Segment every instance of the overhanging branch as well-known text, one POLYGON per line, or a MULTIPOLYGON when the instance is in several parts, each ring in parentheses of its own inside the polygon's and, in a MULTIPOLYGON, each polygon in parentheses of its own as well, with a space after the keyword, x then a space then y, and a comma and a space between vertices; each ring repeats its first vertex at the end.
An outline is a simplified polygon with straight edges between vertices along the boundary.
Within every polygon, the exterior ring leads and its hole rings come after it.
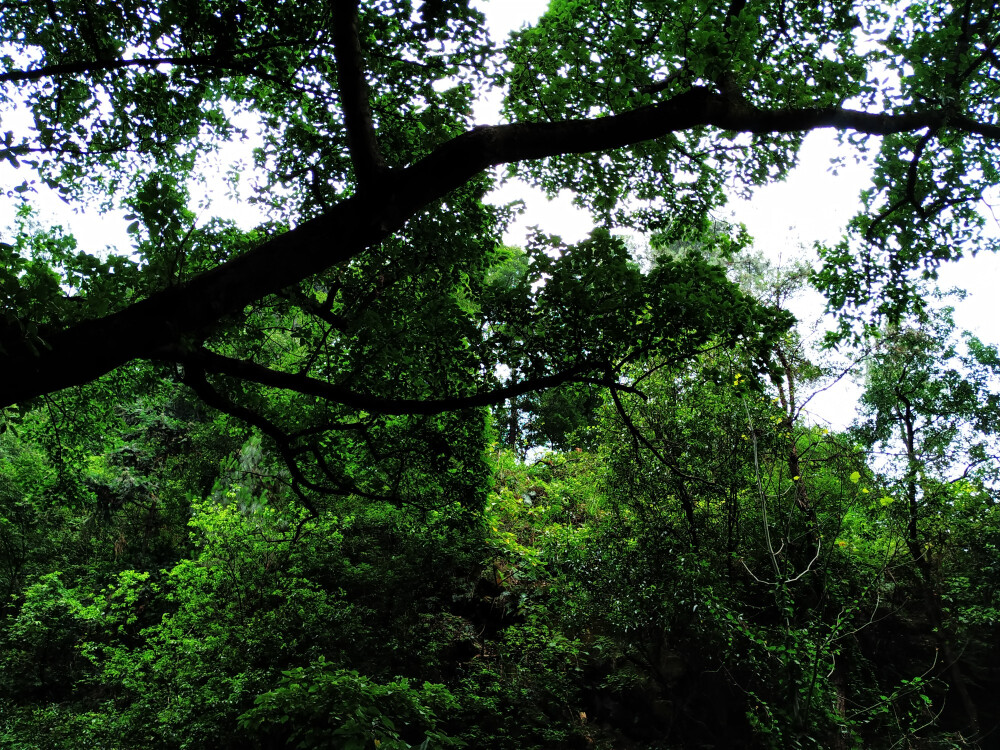
POLYGON ((1000 126, 938 110, 898 114, 875 114, 833 107, 760 111, 700 87, 660 103, 615 116, 559 122, 526 123, 475 128, 447 142, 416 164, 387 173, 375 189, 364 189, 320 216, 270 240, 255 249, 175 287, 157 293, 114 314, 61 329, 39 331, 46 347, 40 351, 11 334, 0 341, 0 407, 73 385, 88 382, 136 358, 160 357, 180 341, 198 337, 229 315, 240 314, 247 305, 352 258, 379 243, 425 207, 492 166, 573 153, 586 153, 622 147, 700 126, 755 133, 783 133, 830 127, 875 135, 942 128, 1000 141, 1000 126))
POLYGON ((203 349, 184 357, 184 361, 206 371, 225 375, 271 387, 294 391, 299 393, 324 399, 373 414, 398 415, 430 415, 470 408, 484 407, 499 404, 511 398, 573 382, 582 382, 630 390, 612 381, 609 376, 601 378, 587 377, 586 373, 602 372, 606 366, 602 363, 585 362, 555 374, 533 378, 508 386, 469 396, 457 396, 434 399, 389 399, 361 393, 300 374, 277 371, 252 362, 228 357, 203 349))

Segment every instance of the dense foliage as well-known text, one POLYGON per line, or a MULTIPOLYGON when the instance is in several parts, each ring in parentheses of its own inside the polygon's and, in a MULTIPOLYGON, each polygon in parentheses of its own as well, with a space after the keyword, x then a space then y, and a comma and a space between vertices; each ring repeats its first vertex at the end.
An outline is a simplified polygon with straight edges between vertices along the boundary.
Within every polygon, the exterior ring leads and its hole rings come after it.
POLYGON ((552 0, 538 22, 496 42, 468 0, 51 2, 0 4, 0 114, 22 124, 0 135, 7 198, 19 207, 0 250, 0 745, 12 748, 791 748, 991 747, 999 741, 1000 518, 996 510, 1000 357, 995 346, 959 332, 928 291, 941 263, 992 247, 980 205, 999 180, 1000 17, 994 4, 826 0, 796 7, 769 0, 552 0), (752 253, 745 229, 712 218, 727 196, 785 176, 807 132, 828 126, 875 161, 874 180, 841 243, 820 249, 817 267, 773 268, 752 253), (854 428, 836 434, 803 418, 805 404, 838 373, 805 344, 787 302, 806 283, 824 293, 838 321, 826 340, 842 348, 865 391, 854 428), (500 241, 516 209, 488 203, 500 166, 553 192, 569 188, 599 227, 574 245, 537 230, 521 248, 500 241), (81 210, 126 212, 130 247, 85 248, 37 211, 54 194, 81 210), (261 221, 245 230, 191 200, 197 185, 241 192, 261 221), (474 126, 472 105, 491 90, 503 92, 505 125, 474 126), (243 161, 223 161, 246 138, 243 161))
MULTIPOLYGON (((593 450, 531 451, 527 462, 497 442, 482 447, 477 504, 450 498, 433 474, 407 503, 346 496, 309 513, 288 490, 287 470, 255 431, 204 409, 186 388, 161 381, 158 392, 119 406, 104 442, 86 447, 80 434, 47 443, 52 417, 44 408, 30 411, 3 435, 3 572, 8 597, 2 620, 2 744, 13 748, 352 747, 809 747, 990 746, 1000 679, 997 625, 1000 522, 994 499, 997 463, 986 456, 996 412, 984 387, 1000 373, 997 351, 972 339, 964 350, 980 367, 936 367, 936 346, 956 346, 927 332, 891 331, 870 363, 865 403, 871 415, 855 435, 837 435, 790 417, 781 401, 791 389, 808 390, 809 368, 801 364, 770 390, 746 376, 754 351, 718 346, 689 361, 660 364, 635 375, 636 392, 604 397, 588 426, 593 450), (890 394, 913 400, 912 419, 930 425, 914 453, 879 461, 864 445, 906 446, 906 429, 879 427, 900 419, 890 394), (71 445, 80 452, 77 485, 60 478, 61 452, 71 445), (971 457, 965 462, 936 460, 945 451, 971 457), (938 395, 922 403, 912 395, 916 388, 938 395)), ((786 352, 802 351, 789 334, 786 352)), ((934 330, 947 337, 947 317, 934 330)))

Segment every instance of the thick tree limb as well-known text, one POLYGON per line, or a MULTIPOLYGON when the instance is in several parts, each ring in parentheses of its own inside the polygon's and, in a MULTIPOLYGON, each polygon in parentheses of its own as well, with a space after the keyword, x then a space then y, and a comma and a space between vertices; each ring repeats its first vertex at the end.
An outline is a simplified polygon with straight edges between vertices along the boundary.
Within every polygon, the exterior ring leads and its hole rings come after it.
POLYGON ((359 188, 366 187, 376 182, 387 168, 378 146, 369 99, 369 88, 364 72, 364 60, 359 38, 358 25, 359 0, 336 0, 333 4, 333 38, 339 90, 349 149, 359 188))
POLYGON ((943 109, 901 114, 874 114, 833 107, 762 111, 699 87, 665 101, 616 116, 557 122, 528 123, 475 128, 447 142, 416 164, 388 172, 375 189, 365 189, 323 214, 179 286, 164 290, 117 313, 60 330, 39 332, 46 346, 40 351, 10 335, 0 339, 0 407, 92 380, 134 359, 161 356, 181 342, 195 339, 227 316, 241 312, 247 305, 343 262, 376 245, 425 207, 492 166, 564 154, 600 151, 626 146, 699 126, 754 133, 800 132, 829 127, 876 135, 941 128, 961 131, 1000 141, 1000 126, 956 115, 943 109))

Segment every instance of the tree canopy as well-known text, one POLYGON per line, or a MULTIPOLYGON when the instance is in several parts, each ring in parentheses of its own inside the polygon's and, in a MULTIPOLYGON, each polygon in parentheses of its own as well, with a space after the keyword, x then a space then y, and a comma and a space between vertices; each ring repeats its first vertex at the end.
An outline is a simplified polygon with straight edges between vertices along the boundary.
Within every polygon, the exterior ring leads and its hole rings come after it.
POLYGON ((536 24, 496 40, 470 0, 269 0, 53 0, 0 4, 0 153, 17 217, 0 248, 0 744, 18 749, 369 748, 989 747, 1000 725, 1000 517, 997 512, 1000 355, 991 343, 959 333, 923 291, 944 262, 993 247, 983 211, 999 181, 1000 10, 991 2, 552 0, 536 24), (841 242, 818 248, 820 262, 777 269, 753 252, 747 231, 717 218, 727 198, 786 176, 808 132, 834 128, 845 145, 874 163, 873 181, 841 242), (517 207, 492 205, 488 193, 511 174, 554 193, 568 188, 598 227, 575 244, 536 229, 519 248, 501 241, 517 207), (859 345, 837 369, 808 348, 787 303, 807 283, 821 289, 841 323, 832 340, 859 345), (35 209, 53 191, 77 211, 125 213, 128 246, 86 247, 35 209), (863 365, 862 418, 839 435, 802 417, 814 394, 863 365), (252 228, 216 217, 195 195, 230 189, 261 218, 252 228), (502 123, 476 123, 473 105, 500 92, 502 123))
MULTIPOLYGON (((913 302, 912 281, 972 248, 984 221, 977 208, 997 176, 997 11, 992 3, 825 2, 792 9, 781 2, 553 1, 538 23, 498 43, 487 38, 483 14, 467 2, 206 3, 187 0, 105 6, 59 0, 3 6, 3 105, 30 110, 32 128, 5 133, 0 154, 26 178, 16 189, 30 201, 33 185, 45 184, 79 206, 127 206, 136 247, 82 252, 52 239, 20 237, 5 245, 0 367, 5 405, 96 379, 134 360, 182 363, 192 384, 210 398, 198 372, 291 390, 375 411, 435 410, 500 400, 511 395, 491 381, 509 340, 480 334, 487 322, 480 270, 493 266, 502 214, 480 202, 502 166, 553 191, 567 187, 609 227, 630 226, 674 235, 691 234, 730 189, 748 189, 787 174, 805 132, 833 127, 859 149, 877 148, 876 173, 864 207, 841 246, 826 248, 818 277, 836 309, 875 303, 886 313, 898 313, 913 302), (385 291, 406 288, 404 304, 429 321, 423 335, 466 363, 461 378, 378 393, 343 361, 374 330, 405 327, 404 312, 379 310, 385 291), (250 199, 267 206, 274 221, 250 233, 196 216, 187 204, 187 181, 197 175, 200 156, 246 133, 258 139, 253 158, 260 178, 250 199), (215 338, 278 305, 302 314, 298 363, 269 361, 258 351, 221 351, 215 338), (505 124, 472 127, 470 106, 485 90, 503 88, 505 124), (323 347, 339 354, 322 372, 313 364, 323 347)), ((735 331, 735 315, 696 320, 696 295, 736 297, 680 266, 657 288, 642 291, 659 302, 644 331, 628 332, 618 350, 565 356, 565 335, 539 337, 534 366, 513 389, 532 390, 559 380, 614 379, 613 372, 628 355, 683 330, 735 331)), ((491 310, 506 325, 510 316, 540 314, 550 295, 521 284, 517 298, 491 310)), ((596 302, 622 280, 601 274, 599 293, 580 275, 577 292, 596 302)), ((600 309, 583 309, 585 334, 600 337, 600 309)), ((592 274, 605 262, 591 257, 592 274)))

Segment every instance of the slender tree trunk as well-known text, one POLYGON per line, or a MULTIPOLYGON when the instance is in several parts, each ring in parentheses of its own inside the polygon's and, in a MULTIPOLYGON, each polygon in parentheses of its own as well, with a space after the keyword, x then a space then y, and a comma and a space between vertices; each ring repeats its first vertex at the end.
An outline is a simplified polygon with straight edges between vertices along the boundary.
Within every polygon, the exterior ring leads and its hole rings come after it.
POLYGON ((508 448, 520 456, 521 452, 520 439, 521 435, 518 403, 516 398, 512 398, 508 400, 509 406, 506 442, 508 448))
POLYGON ((786 465, 794 484, 794 502, 805 517, 811 544, 807 556, 806 563, 815 556, 821 543, 818 518, 810 500, 801 465, 801 459, 794 431, 797 408, 795 382, 796 374, 786 354, 781 346, 777 346, 774 352, 781 365, 784 377, 783 383, 777 376, 772 376, 772 382, 777 390, 780 404, 784 414, 783 425, 787 431, 789 443, 786 458, 786 465))

